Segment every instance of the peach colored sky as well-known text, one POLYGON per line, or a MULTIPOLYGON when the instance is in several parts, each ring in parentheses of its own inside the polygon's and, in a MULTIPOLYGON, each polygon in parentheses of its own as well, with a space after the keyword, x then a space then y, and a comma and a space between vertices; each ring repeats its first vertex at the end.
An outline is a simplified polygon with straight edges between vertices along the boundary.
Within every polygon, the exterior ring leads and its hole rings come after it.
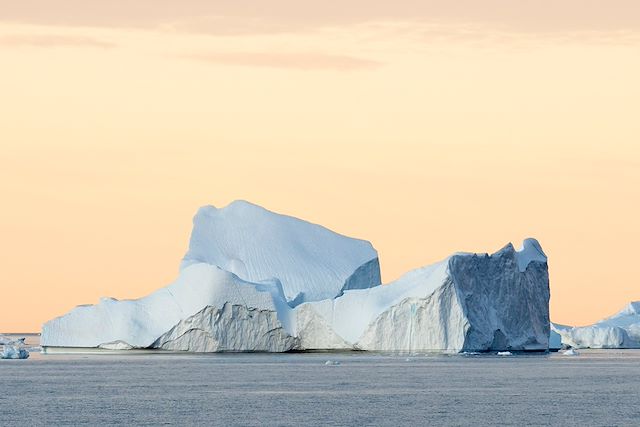
POLYGON ((379 251, 384 281, 393 280, 407 270, 436 261, 458 250, 490 252, 529 236, 538 237, 549 257, 554 322, 585 325, 614 312, 630 300, 640 300, 640 285, 635 268, 640 229, 640 6, 637 1, 435 1, 327 1, 314 5, 292 0, 262 1, 147 1, 0 1, 0 201, 1 331, 37 331, 43 322, 81 303, 96 303, 99 297, 137 298, 173 281, 188 241, 192 216, 201 204, 223 205, 240 198, 324 225, 341 233, 370 240, 379 251))

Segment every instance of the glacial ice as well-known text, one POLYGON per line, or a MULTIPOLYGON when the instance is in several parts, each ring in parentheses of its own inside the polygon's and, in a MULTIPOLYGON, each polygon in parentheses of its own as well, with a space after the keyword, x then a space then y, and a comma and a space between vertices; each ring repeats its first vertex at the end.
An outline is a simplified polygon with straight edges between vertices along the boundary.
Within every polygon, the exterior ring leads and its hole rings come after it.
POLYGON ((563 345, 575 348, 594 348, 598 349, 625 348, 640 348, 640 302, 631 302, 619 312, 611 316, 599 321, 592 325, 578 327, 574 327, 559 325, 551 325, 552 330, 560 336, 563 345))
POLYGON ((548 312, 549 290, 546 257, 537 241, 528 238, 518 251, 510 244, 493 255, 458 253, 432 265, 413 270, 390 284, 381 285, 377 254, 370 243, 339 235, 323 227, 272 212, 247 202, 235 202, 224 208, 203 207, 196 214, 189 248, 175 282, 143 298, 121 301, 103 297, 98 304, 81 306, 43 325, 41 341, 44 350, 71 347, 111 350, 146 348, 196 352, 245 351, 283 352, 292 350, 467 351, 547 350, 549 341, 550 325, 548 312))
POLYGON ((18 339, 14 339, 0 335, 0 346, 2 346, 2 352, 0 352, 0 359, 27 359, 29 356, 29 351, 24 347, 25 339, 23 338, 18 339))

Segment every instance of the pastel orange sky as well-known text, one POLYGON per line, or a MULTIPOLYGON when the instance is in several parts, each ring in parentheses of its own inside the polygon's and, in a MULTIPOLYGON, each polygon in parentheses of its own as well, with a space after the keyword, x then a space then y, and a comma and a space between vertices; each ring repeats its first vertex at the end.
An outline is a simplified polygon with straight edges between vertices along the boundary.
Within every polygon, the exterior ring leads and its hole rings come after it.
POLYGON ((588 324, 616 311, 630 300, 640 300, 640 283, 636 269, 640 224, 640 8, 637 0, 445 1, 326 1, 313 5, 298 1, 86 1, 0 0, 0 267, 0 332, 39 331, 41 324, 79 304, 96 303, 99 297, 137 298, 173 281, 188 243, 192 216, 202 204, 225 205, 235 199, 246 199, 272 210, 317 222, 343 234, 370 240, 379 252, 384 282, 391 281, 410 269, 434 262, 456 251, 492 252, 530 236, 538 238, 549 257, 552 321, 575 325, 588 324))

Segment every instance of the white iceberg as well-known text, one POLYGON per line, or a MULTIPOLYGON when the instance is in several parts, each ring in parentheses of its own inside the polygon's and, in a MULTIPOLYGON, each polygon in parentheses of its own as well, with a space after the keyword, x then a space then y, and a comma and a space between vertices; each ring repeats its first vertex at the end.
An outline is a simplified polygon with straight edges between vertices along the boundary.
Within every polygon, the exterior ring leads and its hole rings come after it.
POLYGON ((395 282, 381 286, 377 254, 370 243, 336 234, 322 227, 290 217, 276 214, 246 202, 235 202, 223 209, 203 207, 195 217, 189 250, 182 263, 179 276, 174 283, 140 299, 120 301, 104 297, 98 305, 81 306, 43 325, 41 341, 44 351, 73 347, 112 350, 150 348, 199 352, 244 351, 336 350, 413 351, 427 350, 468 351, 547 350, 549 334, 549 290, 546 257, 536 240, 527 239, 518 251, 511 244, 494 254, 456 254, 438 263, 409 272, 395 282))
POLYGON ((577 327, 573 327, 558 325, 551 325, 553 331, 560 336, 562 345, 577 348, 611 349, 634 348, 640 348, 640 302, 631 302, 619 312, 592 325, 577 327))

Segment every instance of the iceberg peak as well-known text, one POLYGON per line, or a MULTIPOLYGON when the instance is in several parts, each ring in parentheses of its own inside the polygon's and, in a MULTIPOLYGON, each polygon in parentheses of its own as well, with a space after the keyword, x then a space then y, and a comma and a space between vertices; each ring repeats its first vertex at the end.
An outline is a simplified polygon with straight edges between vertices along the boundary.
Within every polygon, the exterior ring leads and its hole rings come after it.
POLYGON ((370 242, 341 235, 321 226, 291 216, 279 214, 243 200, 237 200, 224 207, 205 206, 199 209, 193 220, 193 229, 188 250, 181 263, 181 270, 196 263, 206 263, 230 272, 244 280, 255 283, 276 278, 281 282, 287 302, 293 306, 303 302, 337 297, 345 290, 367 288, 381 284, 378 255, 370 242))
POLYGON ((521 272, 524 272, 530 263, 536 261, 546 263, 547 261, 547 257, 538 241, 533 238, 526 238, 520 247, 516 251, 516 258, 518 263, 518 267, 521 272))

